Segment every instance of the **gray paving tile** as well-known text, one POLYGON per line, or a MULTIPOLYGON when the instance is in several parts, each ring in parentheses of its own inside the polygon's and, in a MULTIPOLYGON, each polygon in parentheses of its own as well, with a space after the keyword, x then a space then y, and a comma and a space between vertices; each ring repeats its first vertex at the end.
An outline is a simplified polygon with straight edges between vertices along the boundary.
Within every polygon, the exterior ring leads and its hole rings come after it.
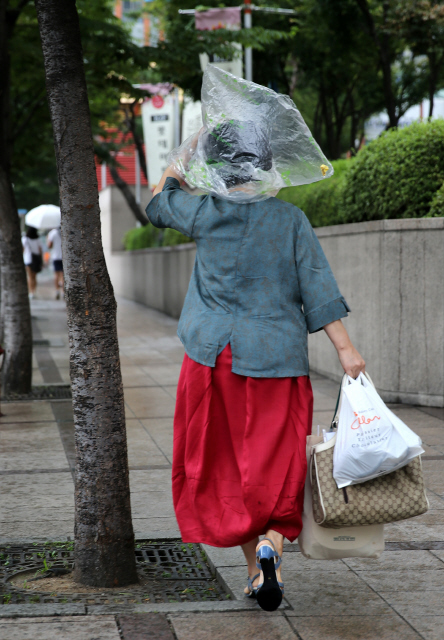
POLYGON ((313 396, 314 394, 314 411, 333 411, 336 403, 335 399, 328 395, 322 394, 324 393, 314 391, 313 396))
POLYGON ((422 412, 433 416, 440 419, 442 421, 444 421, 444 407, 414 407, 416 408, 422 412))
POLYGON ((71 617, 22 619, 16 618, 13 623, 9 620, 0 620, 0 635, 3 640, 114 640, 120 640, 118 629, 113 616, 77 616, 71 617))
POLYGON ((430 553, 440 560, 443 564, 443 569, 444 567, 444 550, 434 550, 430 552, 430 553))
POLYGON ((30 422, 5 425, 0 429, 0 470, 23 470, 47 468, 59 468, 68 467, 57 425, 52 414, 51 418, 53 422, 30 422))
POLYGON ((389 591, 400 591, 415 592, 419 590, 426 591, 438 591, 444 594, 444 571, 433 569, 431 570, 420 570, 401 572, 396 572, 378 571, 374 572, 370 571, 359 572, 361 577, 372 589, 379 593, 389 591))
POLYGON ((150 437, 154 440, 156 444, 166 457, 168 458, 169 462, 172 462, 173 444, 173 418, 153 418, 151 419, 143 419, 139 421, 147 431, 150 437))
POLYGON ((152 378, 144 372, 142 367, 135 365, 130 366, 126 365, 121 367, 123 384, 125 388, 130 387, 158 386, 158 383, 152 378))
POLYGON ((379 559, 364 559, 354 558, 344 559, 343 562, 355 571, 384 571, 389 572, 410 571, 412 572, 435 569, 440 571, 444 566, 439 559, 435 557, 434 553, 442 553, 440 552, 432 552, 420 550, 405 550, 403 551, 386 551, 381 555, 379 559))
POLYGON ((427 491, 427 495, 430 505, 430 509, 433 510, 440 510, 444 509, 444 496, 439 496, 432 491, 433 490, 428 489, 427 491))
POLYGON ((45 401, 32 401, 28 402, 6 402, 2 403, 2 413, 5 414, 1 417, 0 428, 1 432, 6 425, 27 422, 54 422, 54 417, 51 408, 50 403, 45 401))
POLYGON ((336 616, 318 618, 314 617, 304 617, 292 618, 292 624, 297 631, 301 640, 347 640, 401 640, 419 640, 421 636, 399 617, 392 615, 384 615, 382 616, 362 616, 358 617, 336 616))
POLYGON ((388 525, 385 534, 385 541, 408 542, 417 542, 440 541, 444 541, 444 525, 440 524, 416 524, 413 518, 411 521, 405 521, 388 525))
POLYGON ((430 616, 422 616, 408 617, 408 621, 421 635, 424 640, 443 640, 444 636, 444 616, 436 615, 430 616))
POLYGON ((180 538, 180 532, 175 517, 168 516, 170 517, 152 516, 154 517, 138 518, 133 516, 133 527, 135 533, 139 538, 147 532, 150 532, 149 539, 163 537, 161 532, 167 530, 175 533, 174 537, 180 538))
POLYGON ((433 616, 441 612, 444 598, 444 591, 422 591, 418 590, 415 592, 393 591, 385 591, 382 595, 385 601, 389 603, 394 610, 403 617, 407 619, 412 616, 433 616))
POLYGON ((305 572, 340 573, 347 572, 349 569, 342 560, 310 560, 304 557, 302 553, 296 552, 286 553, 284 549, 283 562, 283 570, 285 574, 291 577, 295 572, 305 574, 305 572))
POLYGON ((444 495, 444 461, 436 460, 432 461, 423 461, 423 470, 426 487, 434 491, 436 494, 441 496, 444 495))
POLYGON ((86 615, 86 607, 82 604, 41 604, 36 604, 16 605, 12 604, 6 605, 0 607, 0 618, 6 622, 14 623, 18 619, 43 618, 51 616, 81 616, 86 615))
POLYGON ((297 636, 286 619, 278 613, 268 613, 260 611, 252 612, 233 612, 228 615, 223 613, 181 614, 170 614, 169 618, 171 622, 178 640, 220 640, 227 640, 233 638, 238 638, 244 640, 295 640, 297 636))
POLYGON ((125 389, 125 401, 127 405, 137 418, 150 418, 173 417, 174 413, 175 405, 174 401, 168 393, 160 387, 148 387, 141 389, 131 388, 125 389))
POLYGON ((285 598, 293 608, 293 610, 286 610, 285 614, 289 617, 310 616, 322 617, 327 616, 348 616, 352 617, 367 616, 378 616, 392 613, 390 606, 362 582, 360 588, 349 588, 346 584, 335 586, 330 584, 326 585, 321 574, 316 588, 310 588, 304 587, 298 590, 293 588, 291 582, 285 581, 285 598))
POLYGON ((209 561, 214 568, 225 567, 240 567, 238 566, 246 567, 246 560, 240 547, 222 548, 213 547, 208 545, 202 544, 202 547, 206 553, 209 561))
POLYGON ((437 438, 436 442, 444 443, 444 437, 442 433, 442 420, 436 417, 419 410, 412 406, 406 405, 399 405, 395 408, 391 410, 422 438, 429 444, 433 444, 427 440, 427 435, 429 435, 437 438), (439 434, 439 430, 441 427, 441 434, 439 434))
POLYGON ((167 619, 165 615, 153 613, 138 613, 131 615, 121 615, 118 619, 123 640, 175 640, 174 636, 167 619))
POLYGON ((163 464, 167 464, 171 462, 164 454, 155 441, 150 435, 138 419, 127 419, 126 423, 128 450, 128 458, 130 467, 135 466, 163 464))
POLYGON ((177 385, 181 368, 181 364, 171 363, 169 364, 164 364, 143 366, 142 370, 161 386, 172 385, 177 385))
POLYGON ((177 384, 175 385, 164 385, 162 388, 172 397, 174 401, 176 401, 177 395, 177 384))

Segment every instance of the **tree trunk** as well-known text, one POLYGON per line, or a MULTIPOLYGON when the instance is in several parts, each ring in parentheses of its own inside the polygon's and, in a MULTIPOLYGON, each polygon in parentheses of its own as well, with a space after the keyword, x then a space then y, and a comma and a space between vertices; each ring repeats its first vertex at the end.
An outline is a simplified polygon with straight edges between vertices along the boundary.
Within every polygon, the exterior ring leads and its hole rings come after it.
POLYGON ((104 587, 122 586, 137 582, 134 549, 134 537, 131 518, 129 480, 123 394, 116 324, 116 304, 102 249, 98 192, 90 118, 84 70, 78 17, 74 0, 35 0, 44 58, 47 91, 53 129, 60 189, 61 223, 70 350, 70 371, 72 387, 76 450, 75 515, 75 564, 74 579, 81 584, 104 587))
POLYGON ((2 395, 13 393, 24 394, 30 392, 32 380, 32 328, 26 274, 23 259, 20 226, 11 183, 9 177, 2 166, 0 166, 0 239, 2 328, 3 334, 2 341, 5 351, 5 356, 2 372, 2 395))
POLYGON ((27 393, 31 390, 32 374, 32 329, 26 275, 23 259, 20 226, 10 175, 11 142, 10 121, 10 62, 8 44, 16 21, 20 12, 19 8, 13 11, 7 10, 7 0, 0 0, 0 249, 2 338, 5 351, 5 358, 2 373, 2 393, 27 393))
POLYGON ((118 172, 117 168, 111 165, 109 167, 110 173, 117 187, 118 187, 135 217, 143 226, 147 225, 149 221, 142 211, 133 194, 127 183, 122 178, 118 172))
MULTIPOLYGON (((374 42, 377 48, 379 56, 383 77, 383 88, 386 108, 389 119, 389 128, 396 127, 398 123, 399 117, 396 112, 396 103, 392 85, 392 77, 390 47, 390 39, 388 33, 383 33, 381 39, 378 34, 374 20, 367 0, 355 0, 363 15, 366 22, 368 31, 374 42)), ((383 12, 384 28, 387 24, 389 6, 389 2, 385 1, 382 8, 383 12)))
POLYGON ((436 90, 438 80, 440 64, 437 63, 436 56, 436 52, 431 52, 428 57, 429 67, 429 111, 428 118, 432 118, 434 107, 434 97, 436 90))
POLYGON ((129 106, 130 115, 126 109, 125 110, 126 118, 128 130, 131 132, 139 159, 139 163, 142 171, 147 182, 148 182, 148 174, 145 154, 143 148, 143 141, 139 136, 137 132, 136 125, 136 118, 134 110, 136 102, 131 103, 129 106))

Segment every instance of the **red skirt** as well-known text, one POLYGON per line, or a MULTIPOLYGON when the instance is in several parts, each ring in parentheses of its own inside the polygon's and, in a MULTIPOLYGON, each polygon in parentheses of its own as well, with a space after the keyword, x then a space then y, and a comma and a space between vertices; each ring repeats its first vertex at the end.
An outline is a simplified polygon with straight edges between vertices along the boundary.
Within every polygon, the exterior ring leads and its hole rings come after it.
POLYGON ((291 541, 296 539, 302 528, 303 493, 307 467, 306 458, 306 436, 311 433, 313 404, 312 387, 308 376, 280 378, 251 378, 231 373, 232 356, 229 344, 218 357, 214 368, 197 363, 185 355, 179 380, 174 423, 173 476, 173 498, 176 515, 183 541, 204 543, 218 547, 229 547, 244 544, 271 529, 279 532, 291 541))

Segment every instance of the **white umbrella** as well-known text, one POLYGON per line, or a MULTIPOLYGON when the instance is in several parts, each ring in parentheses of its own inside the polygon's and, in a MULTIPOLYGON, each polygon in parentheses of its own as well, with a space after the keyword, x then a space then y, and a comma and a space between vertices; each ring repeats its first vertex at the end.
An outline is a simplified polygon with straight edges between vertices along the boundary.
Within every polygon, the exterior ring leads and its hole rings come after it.
POLYGON ((31 226, 37 229, 52 229, 60 226, 61 220, 61 215, 60 208, 54 205, 46 204, 32 209, 25 216, 26 225, 31 226))

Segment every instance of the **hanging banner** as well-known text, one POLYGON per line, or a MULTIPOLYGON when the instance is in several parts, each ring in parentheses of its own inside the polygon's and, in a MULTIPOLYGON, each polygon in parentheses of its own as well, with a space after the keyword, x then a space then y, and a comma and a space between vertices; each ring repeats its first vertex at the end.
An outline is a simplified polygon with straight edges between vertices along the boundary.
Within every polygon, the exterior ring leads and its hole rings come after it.
POLYGON ((195 11, 195 25, 197 30, 236 29, 234 30, 240 29, 241 23, 241 7, 226 7, 224 8, 216 8, 203 11, 195 11))
POLYGON ((175 106, 174 97, 171 95, 164 97, 157 95, 142 104, 142 121, 149 181, 149 186, 152 190, 157 186, 163 173, 167 167, 167 158, 169 151, 173 149, 174 145, 174 110, 175 106))
MULTIPOLYGON (((197 30, 210 30, 225 29, 238 30, 241 26, 241 7, 227 7, 220 9, 211 9, 204 11, 196 11, 195 16, 195 25, 197 30)), ((220 68, 238 77, 243 77, 242 46, 237 43, 232 43, 233 47, 239 50, 233 59, 227 60, 215 55, 199 54, 200 62, 202 71, 204 71, 208 63, 214 63, 220 68)))
POLYGON ((182 142, 192 135, 200 130, 203 125, 202 119, 201 102, 197 101, 195 102, 189 99, 185 98, 182 119, 182 131, 181 142, 182 142))

